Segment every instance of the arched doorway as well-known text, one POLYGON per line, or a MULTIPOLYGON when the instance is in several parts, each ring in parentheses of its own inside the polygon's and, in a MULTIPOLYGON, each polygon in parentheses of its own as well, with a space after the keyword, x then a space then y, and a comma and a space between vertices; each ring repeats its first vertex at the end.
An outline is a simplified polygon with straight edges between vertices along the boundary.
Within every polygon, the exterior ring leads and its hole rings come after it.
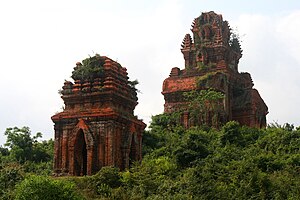
POLYGON ((74 175, 76 176, 80 176, 87 175, 87 148, 86 141, 84 135, 84 133, 82 129, 80 129, 77 134, 77 136, 74 147, 74 175))
POLYGON ((136 154, 137 154, 136 144, 135 142, 134 135, 132 135, 131 144, 129 155, 129 166, 133 164, 133 162, 137 160, 136 154))

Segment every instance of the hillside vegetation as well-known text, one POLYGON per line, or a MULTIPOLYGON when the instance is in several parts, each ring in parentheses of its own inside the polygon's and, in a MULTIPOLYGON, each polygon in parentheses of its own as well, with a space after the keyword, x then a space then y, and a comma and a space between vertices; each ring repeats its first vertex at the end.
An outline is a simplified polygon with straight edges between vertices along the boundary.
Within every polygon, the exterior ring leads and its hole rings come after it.
POLYGON ((7 141, 6 146, 0 148, 0 199, 127 199, 226 199, 300 199, 300 128, 295 128, 289 124, 282 125, 272 124, 265 129, 258 129, 241 126, 236 122, 228 122, 219 130, 208 127, 193 127, 189 129, 185 129, 177 124, 174 115, 161 114, 153 117, 150 130, 145 132, 143 138, 143 159, 141 163, 134 163, 130 169, 120 172, 117 168, 109 167, 103 167, 96 175, 83 177, 51 177, 53 153, 53 140, 40 142, 36 139, 42 135, 31 136, 29 128, 12 128, 6 130, 7 141))

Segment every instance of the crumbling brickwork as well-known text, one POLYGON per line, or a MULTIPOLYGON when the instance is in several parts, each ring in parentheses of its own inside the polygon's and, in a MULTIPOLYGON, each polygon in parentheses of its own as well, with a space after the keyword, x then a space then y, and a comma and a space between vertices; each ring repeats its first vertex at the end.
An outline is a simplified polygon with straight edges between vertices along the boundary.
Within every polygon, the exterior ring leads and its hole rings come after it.
POLYGON ((142 133, 146 125, 142 121, 137 119, 133 112, 137 102, 137 96, 135 88, 128 79, 126 68, 123 67, 118 63, 105 56, 97 55, 84 60, 83 63, 78 62, 73 72, 74 83, 66 81, 61 92, 65 107, 63 111, 53 116, 52 119, 55 124, 55 141, 54 164, 54 172, 58 175, 90 175, 95 173, 100 170, 102 166, 115 166, 121 169, 128 168, 131 162, 141 160, 142 140, 142 133))
MULTIPOLYGON (((180 70, 176 67, 172 69, 169 77, 164 80, 162 93, 165 99, 164 112, 169 113, 175 112, 185 107, 187 103, 183 93, 193 90, 204 90, 211 88, 224 94, 223 107, 223 111, 218 113, 218 118, 219 122, 224 123, 231 120, 237 120, 240 124, 252 127, 266 127, 266 116, 268 112, 268 108, 256 89, 253 89, 253 83, 249 73, 242 73, 238 72, 238 66, 239 60, 242 56, 242 52, 238 38, 231 32, 227 21, 223 20, 222 15, 212 12, 203 13, 193 21, 192 27, 193 39, 188 33, 184 38, 181 49, 185 62, 185 69, 180 70)), ((188 114, 186 111, 182 117, 182 122, 186 127, 194 125, 188 118, 188 114)), ((208 121, 211 121, 209 115, 206 124, 211 125, 208 121)))

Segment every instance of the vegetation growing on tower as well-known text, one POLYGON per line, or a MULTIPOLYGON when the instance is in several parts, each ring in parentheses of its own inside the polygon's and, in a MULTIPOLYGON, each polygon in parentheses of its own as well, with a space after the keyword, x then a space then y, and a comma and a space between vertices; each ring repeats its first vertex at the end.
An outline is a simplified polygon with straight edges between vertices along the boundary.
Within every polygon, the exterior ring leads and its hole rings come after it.
POLYGON ((100 56, 99 54, 95 54, 95 56, 90 57, 83 60, 82 61, 81 63, 79 62, 76 63, 76 68, 75 66, 71 76, 74 80, 89 81, 93 81, 94 79, 103 77, 103 71, 104 73, 103 66, 105 62, 105 58, 100 56))

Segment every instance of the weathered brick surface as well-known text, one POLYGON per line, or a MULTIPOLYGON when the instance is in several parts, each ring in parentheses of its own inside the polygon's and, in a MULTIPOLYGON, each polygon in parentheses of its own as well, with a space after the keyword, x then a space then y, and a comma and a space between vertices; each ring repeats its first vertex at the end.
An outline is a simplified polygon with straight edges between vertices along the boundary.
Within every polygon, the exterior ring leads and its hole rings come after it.
POLYGON ((122 169, 127 168, 132 161, 141 160, 142 137, 142 133, 146 125, 135 117, 133 113, 134 109, 137 104, 137 98, 135 89, 128 84, 128 78, 126 68, 121 67, 119 64, 107 57, 101 57, 105 59, 104 70, 104 75, 91 81, 87 81, 75 80, 74 83, 67 81, 64 84, 62 92, 62 98, 65 104, 65 110, 51 117, 54 123, 55 135, 54 172, 58 175, 90 175, 95 173, 104 166, 115 166, 122 169))
MULTIPOLYGON (((253 85, 251 77, 249 73, 242 73, 238 72, 238 66, 239 60, 242 56, 242 51, 237 38, 231 36, 230 28, 227 22, 223 20, 222 16, 213 12, 202 13, 202 14, 194 20, 192 25, 193 39, 188 33, 184 38, 181 49, 185 62, 185 69, 172 68, 170 76, 164 80, 162 91, 165 100, 164 109, 166 113, 177 111, 185 107, 187 103, 183 96, 183 92, 194 90, 201 90, 211 88, 224 94, 223 110, 222 113, 218 113, 220 123, 224 123, 231 120, 235 120, 239 122, 243 125, 247 125, 253 127, 266 127, 266 116, 268 112, 268 108, 259 94, 257 90, 253 89, 253 85)), ((184 113, 182 117, 182 123, 187 127, 192 125, 188 118, 188 113, 184 113)), ((210 124, 211 116, 207 116, 206 124, 210 124)))

